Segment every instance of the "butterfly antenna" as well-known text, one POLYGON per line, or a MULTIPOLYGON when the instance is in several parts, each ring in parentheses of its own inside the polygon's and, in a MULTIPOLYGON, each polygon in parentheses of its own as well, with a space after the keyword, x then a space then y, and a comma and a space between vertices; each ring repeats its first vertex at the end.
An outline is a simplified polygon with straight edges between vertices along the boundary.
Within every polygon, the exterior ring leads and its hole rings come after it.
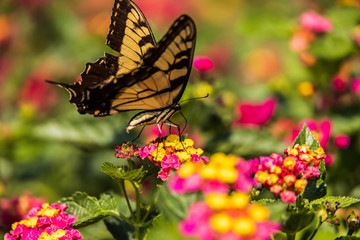
POLYGON ((194 100, 207 98, 209 95, 209 93, 207 93, 206 96, 199 97, 186 99, 179 102, 178 104, 188 101, 194 100))

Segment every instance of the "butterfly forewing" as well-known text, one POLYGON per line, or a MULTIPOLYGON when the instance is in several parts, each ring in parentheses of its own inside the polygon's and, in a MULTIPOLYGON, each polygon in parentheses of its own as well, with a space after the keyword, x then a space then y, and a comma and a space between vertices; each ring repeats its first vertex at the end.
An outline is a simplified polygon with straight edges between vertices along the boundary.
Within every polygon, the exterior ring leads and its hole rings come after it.
POLYGON ((143 66, 133 72, 134 79, 128 82, 128 86, 121 89, 112 103, 112 109, 119 112, 123 111, 140 109, 147 110, 165 108, 177 103, 181 97, 187 83, 190 74, 195 44, 196 31, 194 22, 187 15, 181 15, 173 24, 165 36, 160 40, 158 44, 145 55, 143 66))
POLYGON ((107 45, 114 50, 120 53, 120 55, 116 56, 106 53, 104 57, 97 60, 96 62, 87 64, 85 69, 81 75, 83 83, 90 82, 99 85, 107 84, 112 81, 115 77, 128 73, 137 68, 142 64, 143 58, 149 49, 154 47, 155 43, 154 36, 146 19, 140 9, 130 0, 115 0, 113 8, 109 30, 106 42, 107 45))
POLYGON ((155 40, 148 22, 141 11, 132 1, 122 0, 115 0, 115 1, 111 18, 111 22, 106 43, 112 49, 120 53, 120 57, 118 59, 118 64, 122 67, 118 69, 117 75, 126 73, 136 68, 142 63, 142 59, 146 52, 155 45, 155 40))

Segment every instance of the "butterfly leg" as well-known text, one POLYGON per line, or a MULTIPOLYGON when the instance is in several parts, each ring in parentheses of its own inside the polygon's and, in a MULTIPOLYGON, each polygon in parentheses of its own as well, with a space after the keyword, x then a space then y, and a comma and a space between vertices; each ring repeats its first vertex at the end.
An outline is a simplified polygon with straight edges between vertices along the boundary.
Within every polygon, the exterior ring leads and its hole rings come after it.
POLYGON ((143 126, 139 133, 131 142, 133 142, 137 140, 140 136, 146 125, 144 126, 143 126))
POLYGON ((169 120, 167 120, 166 124, 170 126, 171 127, 176 127, 178 131, 179 139, 180 142, 185 151, 189 154, 186 149, 184 145, 183 146, 183 141, 181 141, 181 136, 180 125, 177 124, 169 120))
POLYGON ((179 112, 184 119, 185 121, 185 125, 183 129, 180 134, 184 134, 183 133, 185 130, 187 126, 187 120, 185 116, 183 115, 181 111, 179 112))

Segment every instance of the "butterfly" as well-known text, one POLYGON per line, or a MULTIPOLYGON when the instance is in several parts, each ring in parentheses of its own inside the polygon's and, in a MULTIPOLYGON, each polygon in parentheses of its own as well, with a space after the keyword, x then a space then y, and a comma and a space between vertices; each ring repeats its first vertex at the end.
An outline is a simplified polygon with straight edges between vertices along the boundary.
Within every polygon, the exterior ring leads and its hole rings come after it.
POLYGON ((157 124, 160 130, 159 124, 167 123, 171 126, 176 126, 179 131, 179 126, 171 122, 170 118, 181 109, 179 102, 187 84, 191 70, 195 46, 196 34, 195 22, 188 15, 182 15, 176 19, 162 39, 156 43, 153 33, 144 15, 137 5, 130 0, 115 0, 112 12, 111 21, 106 41, 109 47, 120 54, 117 56, 107 53, 95 62, 87 64, 81 75, 81 81, 70 84, 48 81, 46 82, 55 84, 66 89, 70 94, 70 103, 75 104, 79 113, 84 114, 90 114, 96 117, 102 117, 132 110, 143 110, 130 119, 126 129, 127 132, 139 126, 157 124))

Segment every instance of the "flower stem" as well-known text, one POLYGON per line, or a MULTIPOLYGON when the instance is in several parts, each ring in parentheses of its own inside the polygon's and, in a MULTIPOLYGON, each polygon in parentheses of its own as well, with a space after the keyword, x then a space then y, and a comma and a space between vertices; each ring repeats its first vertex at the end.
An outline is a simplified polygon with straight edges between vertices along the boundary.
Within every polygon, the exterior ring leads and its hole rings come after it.
POLYGON ((309 240, 312 240, 316 234, 321 225, 322 225, 323 221, 319 221, 314 231, 310 237, 309 240))
POLYGON ((136 217, 134 226, 135 228, 135 240, 141 239, 140 238, 140 227, 142 227, 141 214, 141 200, 140 191, 138 186, 134 181, 130 181, 135 191, 136 195, 136 217))
POLYGON ((131 214, 131 218, 135 220, 135 218, 130 202, 127 194, 125 185, 124 180, 121 180, 120 182, 120 186, 122 191, 127 203, 128 208, 131 214))

